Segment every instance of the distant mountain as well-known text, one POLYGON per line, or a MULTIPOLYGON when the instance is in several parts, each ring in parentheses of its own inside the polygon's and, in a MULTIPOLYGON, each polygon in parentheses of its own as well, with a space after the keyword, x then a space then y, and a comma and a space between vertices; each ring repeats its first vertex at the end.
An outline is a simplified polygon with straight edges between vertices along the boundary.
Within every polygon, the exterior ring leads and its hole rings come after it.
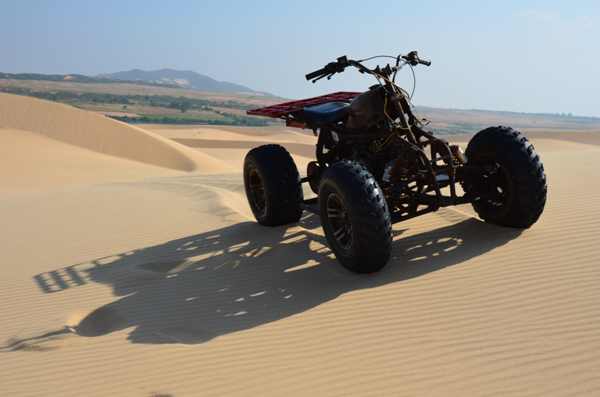
POLYGON ((169 69, 165 69, 153 71, 146 71, 138 69, 134 69, 126 72, 119 72, 94 76, 97 78, 106 78, 122 80, 139 80, 156 84, 170 84, 192 89, 204 91, 231 93, 249 93, 257 95, 274 96, 274 95, 264 92, 255 91, 247 87, 227 82, 219 82, 207 76, 202 75, 192 71, 180 71, 169 69))

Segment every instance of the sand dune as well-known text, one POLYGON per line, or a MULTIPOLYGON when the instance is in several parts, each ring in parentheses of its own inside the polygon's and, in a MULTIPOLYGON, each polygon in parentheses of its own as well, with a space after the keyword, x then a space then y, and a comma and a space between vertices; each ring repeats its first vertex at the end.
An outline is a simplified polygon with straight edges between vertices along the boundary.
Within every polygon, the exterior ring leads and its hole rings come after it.
POLYGON ((0 128, 35 132, 59 141, 91 150, 156 166, 183 171, 193 171, 198 170, 216 172, 222 164, 212 165, 210 159, 171 141, 136 127, 101 116, 64 105, 21 96, 0 93, 0 128))
POLYGON ((15 130, 0 129, 0 167, 3 171, 0 175, 0 196, 29 193, 39 191, 62 189, 71 187, 84 186, 105 182, 130 181, 158 176, 177 175, 185 174, 184 172, 153 166, 119 157, 110 156, 102 153, 67 144, 34 132, 15 130))
POLYGON ((211 126, 198 126, 194 127, 188 126, 154 125, 150 124, 140 125, 141 129, 142 128, 168 138, 191 138, 209 140, 252 141, 271 142, 271 141, 283 143, 288 142, 314 145, 315 139, 312 130, 304 129, 290 128, 283 125, 278 126, 258 127, 233 127, 211 126))
POLYGON ((188 172, 207 174, 237 172, 238 168, 218 159, 139 128, 87 112, 47 101, 7 94, 0 94, 0 167, 5 171, 0 174, 0 196, 88 185, 104 182, 129 181, 159 176, 174 175, 184 175, 188 172))
MULTIPOLYGON (((479 221, 470 206, 453 207, 394 225, 394 246, 389 264, 378 274, 361 276, 346 271, 336 262, 327 246, 318 217, 306 213, 299 223, 275 228, 262 227, 254 222, 247 206, 240 172, 228 173, 172 170, 63 143, 49 135, 63 133, 40 119, 17 124, 31 108, 12 105, 15 114, 0 136, 11 148, 0 152, 0 179, 21 185, 0 197, 0 262, 4 274, 1 280, 0 389, 3 395, 107 396, 290 395, 474 396, 495 395, 526 396, 595 396, 600 388, 600 340, 597 329, 600 322, 600 244, 600 212, 596 204, 600 188, 600 176, 592 171, 599 163, 598 133, 589 133, 589 140, 571 142, 569 133, 532 137, 548 175, 549 195, 547 207, 539 222, 527 230, 504 229, 479 221), (94 184, 76 180, 88 173, 105 177, 94 184), (27 192, 26 185, 39 186, 41 178, 48 187, 27 192), (9 174, 23 171, 22 181, 9 174), (118 171, 129 176, 118 180, 118 171)), ((221 161, 225 171, 238 170, 247 148, 207 147, 180 150, 180 145, 172 143, 168 165, 203 167, 206 157, 221 161)), ((259 142, 275 132, 221 128, 206 140, 259 142)), ((104 118, 81 116, 77 110, 73 117, 83 124, 70 124, 66 113, 57 121, 86 135, 104 129, 104 118)), ((195 126, 162 132, 183 139, 194 139, 195 126)), ((281 143, 312 144, 281 132, 281 143)), ((159 148, 167 139, 153 138, 160 128, 144 133, 159 148)))

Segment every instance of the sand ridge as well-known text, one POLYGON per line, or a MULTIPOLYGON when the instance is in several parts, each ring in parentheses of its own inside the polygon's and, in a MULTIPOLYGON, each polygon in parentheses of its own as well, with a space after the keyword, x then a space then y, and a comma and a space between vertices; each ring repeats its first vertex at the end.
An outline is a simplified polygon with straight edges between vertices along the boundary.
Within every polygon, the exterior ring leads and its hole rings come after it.
POLYGON ((134 180, 169 175, 180 175, 188 173, 207 174, 237 172, 238 168, 211 156, 197 151, 166 138, 127 124, 63 105, 36 99, 0 93, 0 167, 7 171, 0 173, 0 196, 88 185, 105 182, 134 180))
POLYGON ((315 146, 316 138, 311 130, 286 127, 282 124, 265 127, 203 126, 180 126, 149 124, 141 124, 140 127, 153 132, 159 135, 171 138, 190 138, 210 140, 233 140, 270 142, 268 141, 301 143, 315 146))
MULTIPOLYGON (((39 133, 56 140, 95 151, 162 167, 184 171, 194 171, 213 167, 209 158, 169 140, 136 127, 101 116, 64 105, 32 98, 0 93, 0 128, 21 130, 39 133)), ((216 169, 223 165, 218 163, 216 169)))
MULTIPOLYGON (((450 396, 457 395, 565 396, 594 395, 600 388, 599 298, 600 214, 596 204, 600 188, 600 175, 572 169, 595 169, 599 164, 600 146, 593 145, 595 134, 587 142, 571 141, 568 134, 531 137, 545 166, 549 187, 548 206, 537 224, 526 230, 505 229, 481 222, 470 206, 451 207, 394 225, 394 244, 390 262, 379 274, 357 275, 342 269, 329 250, 317 216, 305 213, 299 223, 273 228, 262 227, 253 220, 245 198, 239 165, 230 165, 235 172, 205 174, 163 168, 78 147, 46 137, 40 120, 39 131, 3 129, 0 139, 10 141, 10 150, 0 151, 1 181, 16 169, 25 168, 19 188, 0 197, 0 262, 1 266, 0 389, 6 395, 32 396, 43 395, 78 396, 315 395, 450 396), (104 179, 95 184, 69 182, 85 175, 76 173, 76 167, 99 168, 104 179), (44 189, 22 193, 28 184, 34 186, 46 180, 44 189), (129 176, 117 179, 117 170, 129 176), (40 174, 43 163, 49 172, 40 174)), ((270 126, 266 131, 221 128, 209 140, 258 142, 276 135, 270 126)), ((247 149, 195 147, 197 154, 240 165, 247 149)), ((165 129, 191 140, 198 126, 165 129)), ((282 144, 300 141, 280 135, 282 144)))

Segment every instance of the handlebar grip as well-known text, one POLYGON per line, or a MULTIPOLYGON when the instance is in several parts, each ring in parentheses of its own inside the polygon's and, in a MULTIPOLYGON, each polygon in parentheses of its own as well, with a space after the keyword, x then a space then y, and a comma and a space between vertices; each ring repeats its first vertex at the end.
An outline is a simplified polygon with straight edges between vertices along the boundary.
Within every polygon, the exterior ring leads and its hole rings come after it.
POLYGON ((323 68, 313 72, 306 75, 305 76, 307 80, 310 80, 318 77, 321 78, 327 75, 332 75, 336 73, 342 73, 346 67, 350 65, 346 57, 347 56, 343 56, 338 58, 337 62, 331 62, 323 68))
POLYGON ((326 68, 323 68, 313 72, 306 75, 306 80, 310 80, 323 75, 326 74, 327 74, 326 68))
POLYGON ((431 61, 427 60, 419 59, 417 51, 412 51, 407 55, 403 55, 402 58, 409 62, 411 66, 416 66, 417 64, 421 64, 426 66, 430 66, 431 65, 431 61))

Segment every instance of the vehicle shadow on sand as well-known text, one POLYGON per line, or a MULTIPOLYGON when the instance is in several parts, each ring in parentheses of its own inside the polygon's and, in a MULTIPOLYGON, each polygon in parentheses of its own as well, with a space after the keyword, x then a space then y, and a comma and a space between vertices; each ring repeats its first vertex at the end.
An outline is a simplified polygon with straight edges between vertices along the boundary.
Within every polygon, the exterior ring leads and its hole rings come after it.
POLYGON ((396 283, 459 264, 506 244, 521 234, 521 230, 501 228, 470 218, 449 226, 402 238, 402 231, 395 231, 395 241, 390 261, 381 272, 370 275, 357 275, 342 268, 328 248, 324 237, 312 231, 321 226, 317 216, 306 214, 299 224, 270 228, 247 222, 122 254, 116 257, 99 259, 89 263, 85 270, 78 270, 78 265, 59 270, 63 278, 68 276, 71 281, 50 285, 45 274, 34 277, 44 292, 51 293, 92 282, 109 284, 120 299, 92 311, 71 331, 81 336, 94 337, 133 327, 128 338, 134 343, 173 343, 194 344, 206 342, 218 336, 249 329, 307 311, 350 291, 396 283))

